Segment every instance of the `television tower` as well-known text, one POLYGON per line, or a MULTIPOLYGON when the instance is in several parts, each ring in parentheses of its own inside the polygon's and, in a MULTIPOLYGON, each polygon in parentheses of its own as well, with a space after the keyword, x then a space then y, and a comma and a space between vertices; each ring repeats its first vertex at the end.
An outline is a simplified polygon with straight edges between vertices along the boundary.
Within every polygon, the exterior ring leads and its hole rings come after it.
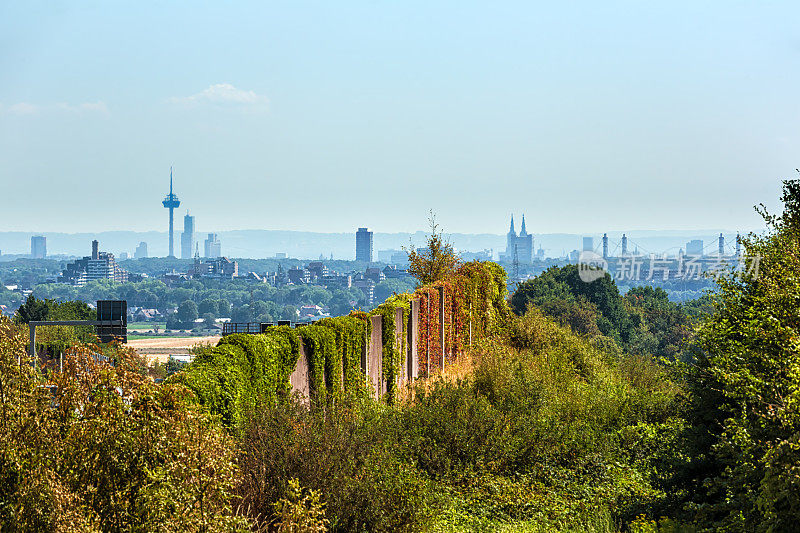
POLYGON ((174 258, 174 238, 173 234, 174 216, 174 209, 180 207, 180 202, 177 196, 173 192, 173 187, 172 166, 170 172, 170 190, 169 195, 166 196, 162 203, 164 207, 169 209, 169 258, 174 258))

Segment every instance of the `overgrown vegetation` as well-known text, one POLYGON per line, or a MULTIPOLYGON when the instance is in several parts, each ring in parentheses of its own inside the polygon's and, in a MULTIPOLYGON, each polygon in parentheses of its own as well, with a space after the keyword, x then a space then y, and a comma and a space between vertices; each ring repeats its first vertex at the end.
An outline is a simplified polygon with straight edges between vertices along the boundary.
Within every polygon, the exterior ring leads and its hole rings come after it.
POLYGON ((561 324, 569 327, 579 335, 616 345, 628 353, 650 354, 675 360, 680 357, 683 345, 691 334, 691 317, 681 306, 670 301, 666 292, 661 288, 639 287, 630 289, 623 297, 608 273, 596 280, 587 283, 580 279, 577 265, 568 265, 563 267, 552 267, 541 275, 520 284, 510 300, 511 308, 519 315, 523 315, 531 304, 561 324))
MULTIPOLYGON (((633 288, 623 297, 608 277, 590 283, 576 282, 573 268, 554 269, 521 287, 505 308, 504 276, 489 265, 468 262, 414 294, 423 301, 452 310, 450 348, 461 354, 427 379, 394 391, 387 402, 370 399, 359 366, 370 324, 364 312, 294 329, 276 327, 261 335, 230 335, 216 346, 199 349, 194 363, 155 386, 141 361, 124 349, 112 348, 115 366, 95 362, 96 346, 71 348, 62 374, 26 364, 24 326, 0 320, 0 518, 6 531, 143 530, 183 531, 250 530, 419 531, 795 531, 800 523, 800 410, 799 316, 800 182, 786 182, 781 216, 765 215, 769 232, 745 238, 745 267, 720 280, 718 293, 684 305, 674 305, 656 288, 633 288), (289 381, 303 345, 309 362, 311 401, 290 394, 289 381), (465 344, 464 316, 471 318, 476 334, 465 344)), ((384 317, 384 377, 394 381, 405 335, 394 322, 400 308, 406 330, 409 295, 397 295, 374 312, 384 317)))
POLYGON ((30 366, 24 350, 25 339, 7 319, 0 317, 0 522, 4 531, 188 531, 227 531, 247 524, 235 516, 231 498, 237 473, 234 440, 192 400, 184 388, 171 385, 156 386, 142 371, 142 363, 131 350, 117 349, 114 366, 95 361, 96 347, 76 347, 65 354, 63 372, 46 375, 30 366))

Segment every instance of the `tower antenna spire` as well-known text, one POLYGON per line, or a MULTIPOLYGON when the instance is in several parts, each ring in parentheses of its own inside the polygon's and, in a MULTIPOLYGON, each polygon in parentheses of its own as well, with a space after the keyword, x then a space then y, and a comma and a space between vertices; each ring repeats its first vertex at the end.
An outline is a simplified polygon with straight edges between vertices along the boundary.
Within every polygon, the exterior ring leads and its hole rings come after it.
POLYGON ((169 209, 169 257, 174 258, 174 244, 173 229, 174 209, 180 206, 180 202, 177 196, 173 192, 173 170, 171 165, 170 172, 170 191, 169 193, 162 202, 163 207, 169 209))

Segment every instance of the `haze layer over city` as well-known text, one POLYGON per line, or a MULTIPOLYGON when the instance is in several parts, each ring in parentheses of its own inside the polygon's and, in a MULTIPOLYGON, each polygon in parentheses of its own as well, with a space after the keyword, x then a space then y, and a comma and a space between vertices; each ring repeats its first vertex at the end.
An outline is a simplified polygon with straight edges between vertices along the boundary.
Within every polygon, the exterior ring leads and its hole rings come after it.
POLYGON ((0 528, 4 532, 450 532, 675 533, 800 531, 800 128, 800 5, 796 2, 640 2, 307 1, 127 2, 29 0, 0 2, 0 528))

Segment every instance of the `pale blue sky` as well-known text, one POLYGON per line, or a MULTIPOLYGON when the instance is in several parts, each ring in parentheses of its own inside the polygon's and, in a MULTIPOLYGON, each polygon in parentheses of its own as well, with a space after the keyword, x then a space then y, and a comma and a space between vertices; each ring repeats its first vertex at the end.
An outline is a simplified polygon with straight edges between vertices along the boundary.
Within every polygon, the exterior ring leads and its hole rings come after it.
POLYGON ((170 164, 175 166, 176 192, 203 232, 242 228, 350 231, 363 224, 382 232, 424 229, 427 210, 433 208, 447 231, 504 233, 510 212, 525 213, 529 232, 595 232, 640 229, 726 228, 735 231, 762 227, 751 206, 761 201, 776 207, 780 181, 800 166, 800 8, 796 2, 664 2, 661 8, 642 2, 473 3, 469 2, 169 2, 23 2, 0 3, 0 179, 4 230, 44 231, 165 230, 167 215, 159 203, 167 190, 170 164))

